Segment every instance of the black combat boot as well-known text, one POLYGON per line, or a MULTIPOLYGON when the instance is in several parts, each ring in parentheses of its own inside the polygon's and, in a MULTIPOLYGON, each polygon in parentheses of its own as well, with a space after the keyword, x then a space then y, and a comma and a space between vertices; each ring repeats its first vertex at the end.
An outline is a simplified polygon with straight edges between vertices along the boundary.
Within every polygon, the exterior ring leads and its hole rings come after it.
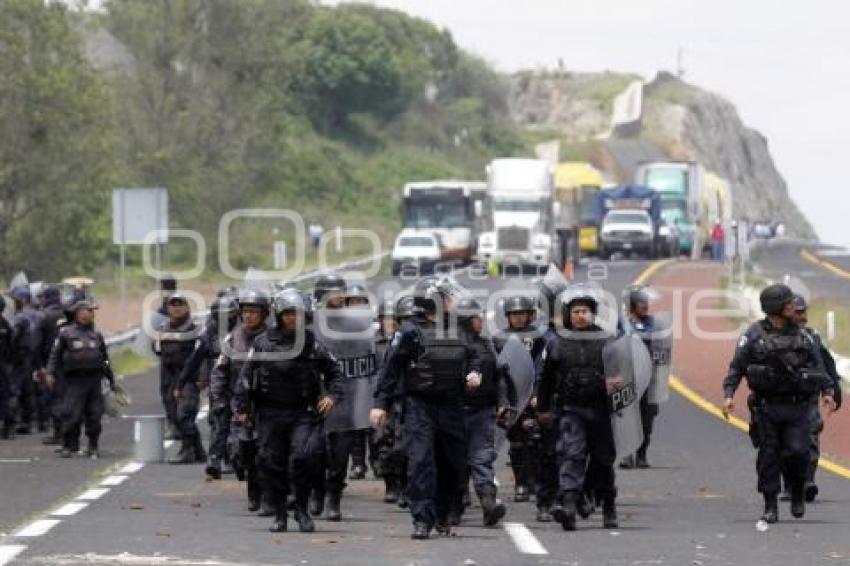
POLYGON ((764 493, 764 512, 761 519, 770 524, 776 523, 778 520, 778 493, 764 493))
POLYGON ((551 512, 551 505, 539 504, 537 507, 536 521, 541 522, 551 522, 553 519, 551 512))
POLYGON ((791 487, 791 512, 792 516, 799 519, 805 516, 805 496, 803 484, 798 482, 791 487))
POLYGON ((553 519, 560 523, 563 529, 567 531, 576 531, 576 506, 575 504, 576 494, 567 494, 563 496, 561 503, 557 503, 551 507, 550 512, 553 519))
POLYGON ((258 516, 263 517, 269 517, 276 516, 277 508, 278 506, 273 499, 271 494, 265 492, 261 497, 261 507, 258 513, 258 516))
POLYGON ((324 491, 317 488, 314 488, 311 493, 309 503, 309 511, 312 516, 319 517, 323 514, 325 505, 325 495, 324 491))
POLYGON ((506 515, 506 507, 497 497, 497 490, 495 486, 491 485, 487 485, 482 488, 478 494, 482 509, 484 526, 491 527, 496 525, 506 515))
POLYGON ((814 502, 819 492, 818 486, 813 482, 807 482, 805 488, 805 500, 808 504, 814 502))
POLYGON ((262 493, 260 488, 255 481, 249 479, 247 483, 247 492, 249 503, 248 509, 250 513, 257 512, 261 508, 262 500, 262 493))
POLYGON ((341 492, 336 491, 328 493, 327 500, 327 520, 332 521, 341 521, 341 516, 340 506, 341 498, 341 492))
POLYGON ((436 531, 439 536, 449 537, 452 533, 452 527, 449 522, 449 520, 446 516, 446 518, 438 518, 435 528, 436 531))
POLYGON ((87 448, 83 454, 84 457, 89 458, 94 460, 99 459, 100 455, 98 445, 98 440, 92 438, 88 440, 87 448))
POLYGON ((217 480, 221 478, 222 472, 221 465, 221 461, 220 457, 216 456, 210 456, 209 461, 205 469, 205 473, 209 478, 217 480))
POLYGON ((425 523, 419 522, 414 522, 414 530, 412 534, 411 533, 411 538, 415 540, 427 540, 430 536, 431 527, 425 523))
POLYGON ((592 500, 592 494, 589 498, 587 493, 579 493, 577 498, 576 505, 576 509, 579 517, 583 519, 587 519, 594 512, 594 508, 592 500))
POLYGON ((207 459, 207 454, 203 446, 203 443, 200 435, 196 435, 193 440, 193 445, 195 461, 197 463, 205 463, 207 459))
POLYGON ((311 532, 315 531, 315 524, 308 510, 309 492, 305 491, 304 493, 299 493, 296 495, 295 504, 294 517, 298 525, 300 532, 311 532))
POLYGON ((287 512, 286 497, 283 497, 276 500, 273 506, 275 519, 271 527, 269 528, 270 532, 278 533, 287 531, 288 527, 287 523, 288 519, 287 512))
POLYGON ((635 466, 640 469, 646 469, 651 468, 647 458, 647 448, 641 447, 636 454, 635 462, 635 466))
POLYGON ((612 496, 608 496, 603 499, 603 527, 607 529, 614 529, 618 528, 618 518, 616 509, 615 498, 612 496))
POLYGON ((13 440, 15 437, 14 427, 12 423, 6 422, 3 426, 2 431, 0 431, 0 439, 7 440, 13 440))
POLYGON ((168 464, 179 465, 184 465, 193 464, 195 461, 194 447, 188 442, 181 442, 181 446, 179 452, 175 457, 168 460, 168 464))
POLYGON ((393 477, 384 475, 385 487, 385 493, 383 501, 386 503, 397 503, 399 499, 399 492, 398 481, 393 477))
POLYGON ((22 435, 27 435, 31 434, 31 422, 21 422, 15 430, 16 433, 22 435))

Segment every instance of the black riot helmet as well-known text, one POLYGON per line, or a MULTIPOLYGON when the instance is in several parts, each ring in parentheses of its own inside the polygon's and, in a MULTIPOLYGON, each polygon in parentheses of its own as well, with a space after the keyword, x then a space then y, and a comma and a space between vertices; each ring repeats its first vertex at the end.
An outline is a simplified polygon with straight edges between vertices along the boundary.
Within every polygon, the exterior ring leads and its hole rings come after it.
POLYGON ((437 308, 436 300, 441 297, 440 284, 439 278, 435 276, 427 276, 422 278, 415 284, 413 292, 413 299, 415 307, 426 312, 435 312, 437 308))
POLYGON ((85 309, 90 310, 96 310, 98 307, 96 303, 90 300, 79 300, 71 304, 67 309, 67 313, 73 318, 79 310, 85 309))
POLYGON ((223 312, 228 318, 235 316, 238 310, 238 306, 236 300, 229 296, 225 295, 219 297, 214 300, 210 307, 211 316, 216 320, 223 312))
POLYGON ((345 296, 347 304, 362 304, 369 305, 369 294, 367 289, 363 284, 355 283, 354 284, 348 285, 345 292, 345 296))
POLYGON ((301 292, 295 289, 286 289, 277 293, 274 297, 272 305, 275 316, 278 317, 286 311, 293 310, 300 312, 306 312, 307 309, 301 292))
POLYGON ((629 305, 629 310, 634 310, 638 304, 647 304, 651 301, 649 295, 644 287, 634 287, 630 289, 628 297, 629 305))
POLYGON ((795 293, 792 300, 796 312, 804 312, 808 309, 808 305, 806 299, 802 295, 795 293))
POLYGON ((266 293, 258 290, 248 289, 242 291, 237 299, 240 310, 245 307, 250 306, 262 308, 267 311, 270 305, 269 298, 266 293))
POLYGON ((395 318, 395 303, 390 300, 381 303, 378 308, 377 313, 378 318, 385 318, 383 317, 395 318))
POLYGON ((454 309, 460 323, 467 323, 474 317, 483 317, 484 311, 479 302, 473 297, 464 297, 458 301, 454 309))
POLYGON ((409 295, 402 295, 397 301, 395 307, 395 316, 397 320, 401 321, 415 315, 417 311, 415 304, 414 296, 409 295))
POLYGON ((770 315, 780 316, 785 305, 794 300, 794 293, 787 285, 781 284, 772 284, 763 289, 760 295, 760 302, 762 310, 765 314, 770 315))
POLYGON ((174 305, 179 304, 184 305, 188 307, 189 303, 188 298, 183 293, 175 292, 170 294, 166 300, 166 305, 174 305))
POLYGON ((536 312, 536 307, 534 301, 531 297, 523 295, 516 295, 506 299, 503 304, 503 311, 506 317, 507 316, 512 313, 523 312, 527 312, 532 313, 536 312))
POLYGON ((591 288, 583 283, 579 283, 568 287, 561 295, 561 301, 565 318, 567 321, 569 316, 569 312, 574 306, 579 305, 587 306, 595 316, 598 312, 598 305, 599 303, 596 292, 591 288))
POLYGON ((322 301, 326 294, 333 291, 345 292, 346 288, 346 282, 339 274, 333 273, 327 273, 319 276, 315 282, 313 296, 318 301, 322 301))

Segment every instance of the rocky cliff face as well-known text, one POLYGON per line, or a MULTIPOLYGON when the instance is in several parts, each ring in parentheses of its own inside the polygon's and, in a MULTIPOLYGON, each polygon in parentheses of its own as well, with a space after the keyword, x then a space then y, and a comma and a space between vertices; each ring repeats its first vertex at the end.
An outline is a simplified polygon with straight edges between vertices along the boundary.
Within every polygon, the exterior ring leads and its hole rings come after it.
MULTIPOLYGON (((647 142, 652 142, 671 158, 697 160, 710 170, 727 180, 732 187, 734 216, 785 222, 789 235, 813 239, 816 235, 810 224, 790 198, 787 185, 773 162, 766 139, 759 133, 743 124, 734 106, 722 97, 687 84, 668 74, 662 73, 645 87, 642 123, 638 138, 647 142)), ((605 73, 596 75, 561 73, 527 73, 516 74, 512 81, 510 107, 513 118, 521 125, 534 129, 545 129, 554 132, 569 145, 583 139, 590 140, 607 130, 610 120, 611 101, 635 77, 628 75, 605 73)))

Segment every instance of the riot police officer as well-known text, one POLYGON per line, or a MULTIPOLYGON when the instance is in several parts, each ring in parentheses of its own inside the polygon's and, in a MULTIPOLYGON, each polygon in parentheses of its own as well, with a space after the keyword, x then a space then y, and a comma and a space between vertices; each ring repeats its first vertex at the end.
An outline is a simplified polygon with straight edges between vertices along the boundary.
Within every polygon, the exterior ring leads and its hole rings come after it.
POLYGON ((0 439, 8 439, 13 436, 14 416, 11 405, 11 356, 14 330, 12 326, 3 314, 6 306, 6 300, 0 295, 0 427, 0 439))
MULTIPOLYGON (((653 352, 651 334, 656 330, 654 317, 649 313, 649 305, 650 299, 645 289, 641 288, 634 288, 629 291, 628 300, 628 309, 626 325, 640 336, 649 351, 653 352)), ((650 443, 653 430, 654 422, 659 413, 659 405, 650 401, 649 389, 640 398, 640 413, 644 439, 636 454, 627 456, 619 465, 624 469, 640 468, 644 469, 650 467, 647 457, 647 453, 650 443)))
POLYGON ((559 481, 558 500, 551 510, 552 516, 567 530, 576 530, 577 503, 585 487, 586 474, 590 476, 594 493, 603 502, 603 524, 605 528, 616 528, 618 524, 615 502, 616 493, 614 468, 616 452, 608 407, 603 348, 614 338, 595 323, 598 305, 595 293, 581 284, 565 291, 563 301, 564 333, 547 344, 538 397, 539 420, 545 424, 553 421, 552 410, 558 433, 557 450, 559 481))
MULTIPOLYGON (((835 360, 817 330, 808 326, 808 306, 805 298, 796 293, 793 300, 795 308, 795 323, 807 333, 815 343, 821 356, 828 377, 833 383, 833 392, 836 410, 841 409, 843 395, 841 383, 841 377, 837 372, 835 360)), ((815 500, 819 492, 815 479, 820 453, 820 435, 824 427, 824 423, 821 416, 818 396, 813 396, 809 408, 809 461, 804 492, 806 502, 809 503, 815 500)))
POLYGON ((94 325, 94 305, 87 301, 79 301, 70 310, 74 317, 74 322, 63 327, 56 338, 47 366, 48 379, 52 381, 59 375, 66 385, 63 415, 63 448, 59 456, 69 458, 78 451, 81 426, 84 422, 88 444, 84 455, 94 459, 99 458, 99 439, 101 432, 101 420, 104 410, 104 402, 101 384, 102 379, 107 379, 112 390, 116 390, 114 376, 109 361, 106 343, 94 325))
POLYGON ((481 384, 475 389, 465 391, 464 402, 468 457, 468 474, 471 478, 482 508, 484 526, 495 526, 506 514, 506 507, 497 497, 494 466, 497 455, 495 440, 496 418, 504 418, 510 406, 517 406, 513 387, 509 387, 508 367, 500 364, 492 340, 482 334, 484 327, 484 310, 473 297, 460 299, 456 307, 458 322, 467 339, 476 350, 480 359, 481 369, 481 384), (509 400, 509 391, 513 398, 509 400))
MULTIPOLYGON (((43 317, 41 335, 41 358, 45 365, 49 358, 50 352, 65 316, 58 287, 54 285, 48 285, 43 292, 42 309, 43 317)), ((42 441, 46 445, 61 445, 62 435, 61 413, 64 391, 64 383, 60 378, 52 383, 45 383, 44 372, 41 371, 42 403, 41 411, 45 414, 43 418, 49 418, 52 422, 53 434, 42 441)))
MULTIPOLYGON (((375 476, 379 479, 379 475, 375 469, 376 458, 374 445, 369 434, 372 429, 353 431, 351 451, 351 467, 349 479, 356 480, 365 479, 367 470, 366 461, 368 448, 371 467, 375 476)), ((350 308, 357 307, 369 308, 370 304, 368 291, 364 285, 357 283, 347 285, 345 296, 346 307, 350 308)))
POLYGON ((794 323, 793 291, 785 285, 775 284, 767 287, 760 293, 760 303, 766 317, 752 324, 739 340, 723 385, 725 415, 734 409, 734 394, 744 376, 753 394, 753 422, 756 428, 758 487, 764 498, 764 522, 775 523, 778 519, 778 495, 781 485, 781 471, 785 469, 791 488, 791 514, 800 519, 805 513, 804 487, 809 459, 809 412, 813 397, 822 393, 824 404, 830 412, 835 410, 833 381, 827 379, 818 349, 811 336, 794 323))
MULTIPOLYGON (((538 486, 536 495, 539 515, 541 520, 548 520, 548 509, 551 505, 555 495, 551 481, 541 481, 542 475, 551 470, 554 465, 554 443, 551 431, 542 429, 537 421, 535 412, 536 398, 534 396, 508 433, 510 462, 514 474, 515 482, 514 502, 528 502, 532 486, 538 486), (545 451, 544 446, 550 449, 545 451)), ((497 351, 501 351, 505 339, 511 334, 519 335, 537 368, 546 344, 541 330, 535 325, 536 309, 535 301, 529 296, 517 295, 506 299, 503 304, 503 312, 508 324, 508 328, 503 335, 499 334, 494 339, 497 351)))
MULTIPOLYGON (((187 297, 175 291, 166 301, 166 306, 168 319, 159 327, 154 344, 154 350, 160 359, 160 391, 169 426, 175 430, 172 436, 181 438, 181 447, 177 456, 168 462, 174 464, 202 463, 206 461, 206 456, 195 420, 199 405, 199 392, 196 385, 180 390, 180 375, 193 351, 199 332, 198 326, 192 318, 187 297)), ((197 378, 197 373, 191 379, 197 378)))
POLYGON ((462 402, 464 388, 476 389, 481 383, 480 360, 476 350, 452 329, 446 330, 446 313, 449 300, 441 289, 437 277, 426 277, 416 283, 413 295, 418 314, 404 322, 393 342, 392 349, 376 389, 376 405, 371 414, 373 426, 379 427, 383 425, 396 397, 404 395, 404 422, 408 460, 408 479, 407 494, 414 525, 412 539, 427 539, 435 526, 439 534, 450 535, 450 525, 460 514, 459 503, 467 464, 465 418, 462 402))
POLYGON ((247 355, 256 338, 267 331, 266 323, 269 313, 269 297, 259 290, 245 290, 238 295, 239 322, 222 342, 222 352, 215 365, 211 374, 210 396, 212 405, 211 410, 217 414, 217 422, 222 426, 218 433, 219 438, 226 437, 232 465, 239 481, 246 481, 247 494, 249 501, 249 510, 253 512, 260 509, 262 501, 262 491, 256 467, 256 437, 252 421, 236 422, 232 421, 233 409, 232 402, 236 385, 247 359, 247 355))
POLYGON ((37 411, 37 391, 33 374, 42 367, 41 352, 41 331, 43 315, 33 307, 31 293, 28 287, 21 286, 11 290, 11 296, 15 304, 14 326, 16 334, 12 345, 14 350, 12 391, 15 407, 19 415, 19 422, 15 432, 19 434, 30 434, 34 417, 37 411))
POLYGON ((242 423, 254 422, 258 432, 258 466, 262 484, 271 497, 275 510, 275 521, 270 529, 273 533, 287 531, 287 496, 291 481, 295 488, 295 518, 302 533, 314 531, 314 524, 307 508, 310 488, 309 478, 314 460, 309 439, 321 415, 327 414, 341 399, 339 384, 341 376, 335 359, 304 325, 304 300, 296 289, 280 291, 274 298, 273 307, 278 327, 256 338, 247 363, 238 382, 234 399, 234 407, 238 418, 242 423))
MULTIPOLYGON (((176 390, 179 395, 178 413, 190 413, 195 411, 193 404, 198 397, 194 391, 201 388, 201 379, 194 379, 202 370, 206 375, 209 382, 213 365, 221 353, 221 340, 232 331, 237 321, 238 305, 232 296, 224 295, 215 299, 210 308, 210 316, 179 376, 176 390), (191 391, 189 395, 182 394, 187 388, 191 391), (189 404, 188 408, 181 405, 185 403, 189 404)), ((227 407, 214 402, 211 394, 209 415, 210 433, 209 459, 205 472, 211 479, 221 479, 223 460, 229 467, 229 459, 226 448, 231 414, 227 407)))

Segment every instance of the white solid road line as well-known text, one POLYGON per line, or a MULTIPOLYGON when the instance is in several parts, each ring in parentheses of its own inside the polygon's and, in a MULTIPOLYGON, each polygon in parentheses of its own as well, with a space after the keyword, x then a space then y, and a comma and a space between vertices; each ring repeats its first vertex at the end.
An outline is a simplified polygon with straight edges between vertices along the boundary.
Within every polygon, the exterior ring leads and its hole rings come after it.
POLYGON ((0 566, 10 563, 16 557, 27 548, 25 545, 0 545, 0 566))
POLYGON ((50 513, 50 515, 55 516, 71 516, 77 513, 88 506, 90 504, 83 502, 73 502, 65 504, 61 507, 50 513))
POLYGON ((141 462, 130 462, 119 470, 118 470, 117 474, 132 474, 142 469, 145 464, 141 462))
POLYGON ((88 490, 76 498, 77 500, 88 501, 96 500, 108 493, 109 489, 107 488, 94 488, 88 490))
POLYGON ((504 523, 504 528, 513 541, 516 547, 521 553, 535 555, 547 555, 548 552, 533 534, 523 523, 504 523))
POLYGON ((34 521, 22 529, 13 534, 16 537, 36 537, 44 535, 55 526, 61 522, 59 519, 40 519, 35 521, 34 521))
POLYGON ((128 475, 112 475, 107 477, 99 483, 102 486, 117 486, 121 484, 128 479, 128 475))

